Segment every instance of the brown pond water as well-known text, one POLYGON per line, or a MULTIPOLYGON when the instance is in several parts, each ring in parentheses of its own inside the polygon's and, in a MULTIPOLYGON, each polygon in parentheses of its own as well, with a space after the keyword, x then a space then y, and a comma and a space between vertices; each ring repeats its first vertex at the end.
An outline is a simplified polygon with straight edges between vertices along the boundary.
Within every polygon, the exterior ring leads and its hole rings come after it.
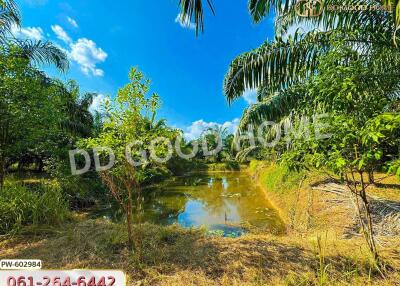
MULTIPOLYGON (((251 228, 274 233, 281 233, 284 229, 284 225, 277 212, 268 200, 262 189, 253 182, 248 174, 237 172, 196 173, 188 176, 174 178, 161 187, 144 190, 144 207, 143 222, 148 222, 165 225, 176 223, 186 228, 195 228, 204 227, 211 233, 225 236, 236 237, 241 235, 251 228)), ((106 210, 97 214, 105 216, 106 210)))

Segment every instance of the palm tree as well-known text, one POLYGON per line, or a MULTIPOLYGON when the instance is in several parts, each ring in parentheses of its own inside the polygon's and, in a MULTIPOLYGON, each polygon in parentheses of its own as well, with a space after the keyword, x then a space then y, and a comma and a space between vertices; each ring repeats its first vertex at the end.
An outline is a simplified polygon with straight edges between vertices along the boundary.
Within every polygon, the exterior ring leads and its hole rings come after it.
POLYGON ((41 64, 54 64, 60 71, 66 71, 69 66, 67 55, 60 49, 50 42, 46 41, 21 40, 15 38, 12 34, 13 27, 20 27, 21 23, 21 16, 18 8, 14 0, 0 0, 0 46, 3 50, 8 51, 16 47, 20 49, 21 53, 21 56, 28 58, 32 63, 41 64))
MULTIPOLYGON (((254 22, 259 23, 273 11, 277 16, 275 24, 276 38, 272 41, 266 42, 255 50, 242 54, 232 61, 224 81, 224 92, 229 102, 241 97, 247 89, 258 89, 258 103, 248 108, 242 118, 239 131, 245 131, 248 125, 259 123, 263 120, 278 120, 286 118, 301 100, 303 95, 292 91, 291 87, 306 81, 309 77, 317 72, 319 57, 331 50, 334 40, 343 40, 358 49, 366 55, 382 51, 387 56, 373 63, 376 68, 376 76, 383 78, 388 77, 388 70, 396 71, 399 54, 397 43, 398 36, 395 32, 399 29, 400 17, 400 0, 324 0, 325 8, 329 5, 372 5, 393 5, 393 13, 373 10, 369 11, 342 13, 325 9, 319 17, 299 17, 296 12, 296 5, 299 0, 248 0, 248 8, 254 22), (290 36, 286 35, 287 31, 295 26, 306 27, 311 30, 305 33, 300 30, 290 36)), ((180 1, 182 13, 194 21, 197 28, 203 30, 203 1, 180 1)), ((211 8, 213 3, 207 2, 211 8)))
POLYGON ((396 25, 399 26, 400 24, 400 1, 398 0, 383 0, 383 4, 387 6, 392 6, 394 9, 396 13, 396 25))
MULTIPOLYGON (((276 37, 274 41, 265 43, 255 50, 242 54, 232 62, 224 81, 224 91, 229 103, 238 98, 248 89, 258 89, 258 103, 247 110, 244 115, 241 124, 242 131, 246 125, 259 123, 261 119, 275 120, 287 115, 300 100, 301 96, 290 91, 291 87, 306 81, 309 77, 317 72, 319 57, 331 50, 333 41, 341 40, 358 49, 361 53, 366 55, 375 53, 379 50, 386 53, 387 57, 375 63, 377 77, 386 77, 388 70, 395 71, 394 65, 399 62, 393 59, 400 57, 399 50, 396 45, 391 39, 395 33, 397 26, 394 14, 380 11, 366 11, 362 13, 339 13, 332 11, 325 11, 318 17, 298 17, 295 10, 295 1, 286 1, 283 7, 281 1, 249 0, 249 6, 250 12, 255 22, 261 21, 274 6, 277 14, 276 27, 276 37), (310 32, 304 33, 297 32, 291 36, 285 36, 285 31, 296 25, 314 27, 310 32)), ((324 5, 379 5, 381 1, 367 0, 327 0, 324 5)))
POLYGON ((59 87, 64 94, 66 103, 65 102, 65 107, 66 117, 61 124, 63 129, 75 136, 81 137, 85 138, 91 136, 94 131, 94 117, 89 110, 92 104, 94 99, 97 95, 93 93, 86 93, 82 96, 80 95, 79 86, 73 81, 69 81, 66 87, 61 83, 59 83, 59 87))
MULTIPOLYGON (((305 20, 296 16, 295 9, 298 0, 289 0, 285 1, 281 0, 248 0, 248 8, 254 22, 259 23, 260 22, 273 11, 280 16, 277 21, 284 20, 288 23, 293 23, 293 21, 300 21, 305 20)), ((190 19, 194 21, 196 26, 196 35, 199 30, 204 31, 204 0, 180 0, 179 5, 182 14, 186 19, 190 19)), ((388 6, 392 6, 396 16, 396 20, 397 24, 400 24, 400 0, 365 0, 363 1, 357 0, 332 1, 328 0, 324 1, 325 5, 377 5, 382 4, 388 6)), ((333 17, 340 21, 336 24, 343 25, 343 24, 350 25, 354 21, 357 23, 361 22, 365 23, 365 15, 356 15, 359 13, 347 13, 347 15, 342 15, 338 18, 336 13, 328 13, 325 10, 323 18, 326 20, 333 17), (326 17, 327 14, 330 17, 326 17)), ((209 7, 213 14, 215 14, 213 3, 211 0, 206 0, 209 7)), ((321 18, 315 17, 307 19, 307 21, 312 21, 319 24, 321 23, 321 18)))
POLYGON ((20 26, 21 22, 21 16, 19 12, 19 10, 14 0, 1 0, 0 3, 0 37, 1 41, 3 41, 7 40, 8 35, 11 31, 14 25, 19 26, 20 26))
MULTIPOLYGON (((342 13, 325 9, 321 15, 314 17, 298 17, 296 7, 298 0, 249 0, 249 10, 254 22, 261 22, 273 9, 277 17, 275 23, 276 37, 274 41, 267 42, 256 49, 238 56, 231 64, 224 80, 224 92, 229 102, 241 97, 247 89, 258 89, 258 103, 248 108, 243 115, 239 129, 239 133, 246 130, 249 125, 258 125, 264 120, 274 121, 287 119, 292 113, 302 109, 306 94, 300 87, 318 72, 321 57, 334 50, 338 42, 343 43, 357 54, 364 66, 368 68, 368 73, 365 82, 372 79, 384 91, 385 96, 399 91, 398 81, 400 66, 400 51, 396 44, 398 39, 397 31, 400 23, 400 5, 398 0, 324 0, 325 8, 329 5, 353 5, 351 6, 394 4, 392 13, 376 10, 342 13), (286 31, 297 26, 307 26, 312 31, 306 32, 295 31, 294 35, 288 36, 286 31)), ((368 243, 377 263, 379 259, 373 238, 368 243)), ((350 60, 344 54, 344 58, 338 60, 338 65, 345 66, 350 60)))

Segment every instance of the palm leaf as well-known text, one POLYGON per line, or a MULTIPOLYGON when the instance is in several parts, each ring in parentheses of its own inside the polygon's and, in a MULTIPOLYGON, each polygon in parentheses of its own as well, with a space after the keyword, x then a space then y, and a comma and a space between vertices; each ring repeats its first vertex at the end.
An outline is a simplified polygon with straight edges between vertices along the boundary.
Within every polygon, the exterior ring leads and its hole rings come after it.
POLYGON ((329 40, 330 33, 310 33, 303 37, 297 33, 286 41, 281 38, 276 38, 275 42, 266 42, 260 47, 250 52, 244 54, 235 59, 230 66, 224 81, 224 92, 229 102, 241 96, 245 90, 258 88, 262 85, 272 93, 273 92, 285 88, 310 74, 314 73, 317 65, 317 59, 319 55, 325 53, 329 40))
POLYGON ((391 56, 398 54, 399 50, 391 40, 391 35, 388 33, 383 33, 359 29, 355 32, 340 30, 323 32, 319 31, 313 31, 303 35, 298 32, 286 39, 277 36, 274 42, 266 42, 260 47, 250 52, 245 53, 237 57, 231 64, 224 80, 224 93, 230 103, 237 98, 241 97, 244 92, 248 89, 257 89, 261 87, 267 90, 269 94, 285 89, 294 84, 305 81, 309 76, 316 73, 320 57, 330 50, 336 41, 341 41, 355 49, 361 54, 368 55, 375 50, 384 49, 391 56))
POLYGON ((280 35, 286 33, 290 27, 305 27, 317 28, 324 31, 327 31, 336 29, 354 31, 361 27, 363 30, 372 29, 384 30, 393 32, 394 25, 392 14, 384 11, 370 10, 359 12, 347 12, 349 13, 328 10, 326 7, 335 5, 338 6, 363 6, 361 5, 374 6, 381 5, 380 0, 327 0, 323 2, 325 8, 319 17, 300 17, 297 15, 295 6, 290 6, 285 13, 278 15, 275 25, 277 34, 280 35))
POLYGON ((393 11, 395 15, 395 17, 396 25, 399 26, 400 24, 400 1, 398 0, 382 0, 383 4, 387 6, 391 6, 393 7, 393 11))
POLYGON ((21 52, 23 56, 29 59, 34 63, 39 64, 53 64, 62 71, 66 71, 69 67, 69 62, 66 53, 52 43, 47 41, 47 42, 40 41, 26 40, 22 40, 14 39, 12 42, 13 45, 9 46, 9 48, 14 45, 21 49, 21 52))
MULTIPOLYGON (((200 30, 202 33, 204 30, 204 18, 203 1, 201 0, 180 0, 179 4, 181 11, 181 16, 184 21, 188 20, 189 21, 193 20, 195 24, 195 27, 196 35, 198 35, 200 30)), ((214 15, 215 13, 213 6, 212 0, 206 0, 208 5, 211 10, 214 15)))
POLYGON ((285 0, 287 1, 281 0, 248 0, 248 8, 254 22, 257 23, 261 22, 265 17, 269 15, 269 14, 274 8, 274 12, 279 15, 279 14, 286 13, 290 8, 295 6, 298 0, 285 0))
POLYGON ((265 121, 278 121, 287 116, 295 109, 300 106, 302 102, 306 99, 307 94, 304 88, 300 88, 292 87, 292 88, 278 92, 269 97, 265 98, 265 95, 260 95, 260 97, 264 98, 264 101, 254 104, 245 110, 239 125, 239 130, 244 131, 248 129, 248 126, 255 126, 260 124, 265 121))
POLYGON ((13 26, 20 26, 21 22, 21 16, 19 12, 19 10, 14 0, 3 0, 1 1, 0 2, 0 34, 4 36, 6 34, 10 33, 13 26))

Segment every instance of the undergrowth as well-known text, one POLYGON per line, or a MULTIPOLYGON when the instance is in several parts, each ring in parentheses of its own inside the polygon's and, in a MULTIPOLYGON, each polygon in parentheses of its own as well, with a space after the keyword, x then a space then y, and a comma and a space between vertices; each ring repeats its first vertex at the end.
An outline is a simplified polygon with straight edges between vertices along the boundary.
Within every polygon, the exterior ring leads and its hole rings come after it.
POLYGON ((56 184, 44 183, 36 184, 29 187, 20 183, 14 182, 7 182, 1 190, 0 203, 0 234, 6 234, 18 232, 22 226, 31 225, 52 225, 61 223, 66 218, 68 211, 68 204, 63 198, 60 188, 56 184))

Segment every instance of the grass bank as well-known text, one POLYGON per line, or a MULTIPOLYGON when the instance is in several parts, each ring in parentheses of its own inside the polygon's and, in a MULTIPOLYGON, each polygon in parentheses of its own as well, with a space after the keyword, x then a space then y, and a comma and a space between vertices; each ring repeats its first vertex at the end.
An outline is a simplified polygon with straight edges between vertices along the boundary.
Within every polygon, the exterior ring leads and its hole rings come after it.
MULTIPOLYGON (((335 237, 344 237, 360 235, 357 223, 355 208, 347 192, 339 193, 335 190, 344 187, 338 179, 321 172, 296 173, 290 172, 283 167, 272 163, 257 161, 252 161, 248 170, 253 179, 265 191, 268 198, 278 209, 282 218, 287 225, 289 234, 298 233, 304 235, 318 234, 322 232, 326 232, 335 237)), ((394 176, 387 176, 383 174, 375 174, 376 179, 380 182, 369 188, 368 193, 376 215, 374 219, 380 232, 389 232, 379 228, 390 222, 386 220, 390 216, 394 225, 390 232, 391 236, 400 235, 400 181, 394 176)))
POLYGON ((290 172, 283 167, 273 163, 258 161, 252 161, 248 169, 254 181, 262 187, 266 193, 268 198, 277 208, 281 216, 288 228, 289 233, 297 232, 302 233, 333 231, 339 232, 343 230, 343 223, 349 215, 349 209, 345 210, 338 208, 328 210, 325 203, 327 198, 325 194, 318 193, 311 187, 327 179, 322 174, 314 173, 300 173, 290 172))

